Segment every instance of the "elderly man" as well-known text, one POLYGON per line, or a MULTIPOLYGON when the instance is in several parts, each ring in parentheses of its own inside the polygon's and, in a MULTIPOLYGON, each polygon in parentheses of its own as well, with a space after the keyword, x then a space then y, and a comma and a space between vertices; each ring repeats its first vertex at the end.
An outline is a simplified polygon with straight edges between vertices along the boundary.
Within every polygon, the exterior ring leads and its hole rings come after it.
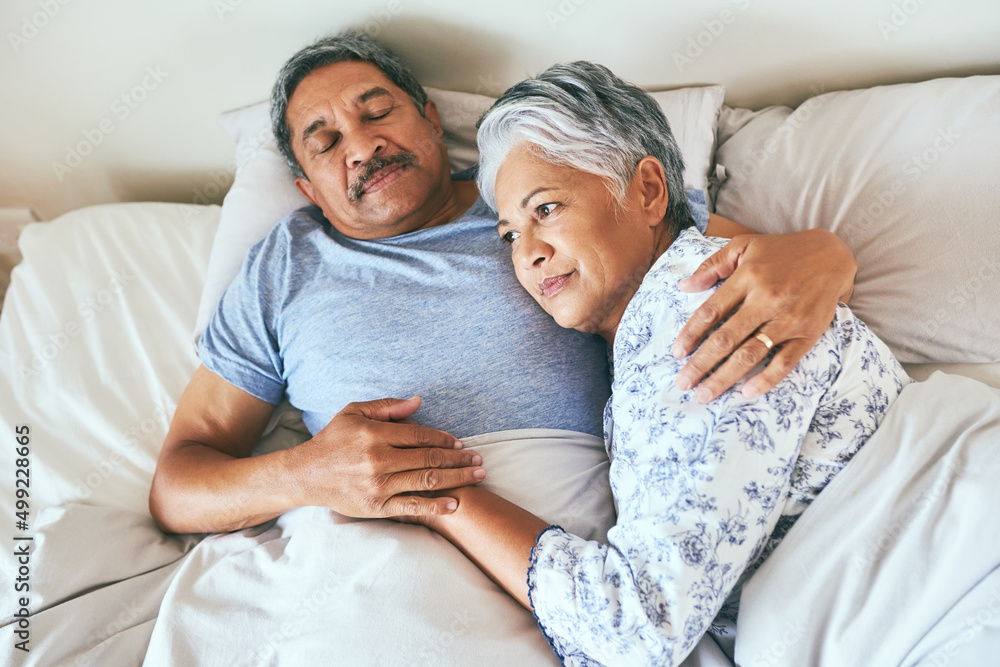
MULTIPOLYGON (((474 484, 486 477, 480 456, 463 449, 459 437, 517 428, 565 428, 602 436, 601 415, 609 390, 605 343, 599 338, 560 328, 517 286, 506 245, 495 235, 496 218, 480 198, 471 175, 452 177, 437 110, 410 72, 392 55, 363 35, 351 32, 323 39, 292 57, 280 74, 271 100, 274 133, 303 194, 314 204, 290 214, 251 253, 224 296, 200 344, 202 362, 180 400, 160 456, 150 495, 150 512, 164 531, 221 532, 256 525, 298 506, 324 506, 353 518, 450 513, 456 508, 455 498, 418 494, 474 484), (249 457, 276 406, 285 396, 300 410, 313 437, 295 448, 249 457)), ((768 391, 793 367, 830 324, 837 301, 849 297, 856 267, 849 250, 831 234, 815 231, 786 236, 738 236, 689 280, 689 290, 704 289, 733 274, 687 325, 674 350, 680 356, 691 354, 703 335, 739 305, 739 310, 693 354, 677 384, 709 402, 755 366, 767 352, 755 331, 781 347, 765 371, 744 386, 747 394, 768 391)), ((695 196, 689 206, 711 235, 729 236, 750 231, 709 213, 695 196)))

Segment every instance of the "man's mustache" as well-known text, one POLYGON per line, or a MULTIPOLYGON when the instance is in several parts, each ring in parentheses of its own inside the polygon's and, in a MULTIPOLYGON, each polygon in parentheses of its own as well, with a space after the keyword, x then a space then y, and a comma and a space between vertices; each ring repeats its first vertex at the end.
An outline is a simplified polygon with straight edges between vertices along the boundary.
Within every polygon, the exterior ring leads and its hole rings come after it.
POLYGON ((414 153, 407 151, 402 151, 390 156, 377 155, 362 166, 360 175, 354 184, 349 187, 348 192, 349 200, 353 202, 359 201, 364 193, 364 186, 381 170, 387 167, 398 164, 403 165, 412 165, 417 161, 414 153))

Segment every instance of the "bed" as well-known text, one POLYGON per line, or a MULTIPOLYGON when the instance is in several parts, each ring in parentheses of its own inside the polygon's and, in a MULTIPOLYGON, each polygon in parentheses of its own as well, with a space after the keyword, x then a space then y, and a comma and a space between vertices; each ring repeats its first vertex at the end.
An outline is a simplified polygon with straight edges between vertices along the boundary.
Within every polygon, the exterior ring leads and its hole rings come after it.
MULTIPOLYGON (((145 505, 155 462, 178 398, 198 364, 195 341, 246 250, 284 214, 301 204, 270 137, 263 104, 224 114, 223 124, 236 143, 237 177, 222 207, 163 203, 94 205, 24 229, 19 242, 23 261, 15 268, 0 316, 0 436, 7 451, 23 448, 3 483, 0 514, 26 521, 11 531, 16 548, 29 543, 29 558, 3 549, 4 594, 0 618, 4 665, 268 665, 287 664, 542 665, 559 664, 533 619, 447 542, 418 526, 346 519, 321 508, 301 508, 260 526, 224 535, 165 535, 156 528, 145 505), (19 580, 30 583, 29 605, 8 594, 19 580), (13 468, 26 471, 31 485, 18 498, 13 468), (30 652, 7 649, 28 637, 30 652)), ((656 93, 685 152, 686 186, 707 191, 717 213, 772 234, 820 226, 835 231, 851 245, 860 265, 851 307, 887 342, 919 384, 909 408, 893 409, 892 438, 925 458, 926 470, 944 469, 946 485, 958 479, 946 445, 977 414, 981 422, 968 447, 998 437, 1000 380, 1000 247, 997 169, 1000 152, 1000 76, 975 76, 818 94, 795 108, 776 106, 754 111, 726 106, 721 85, 656 93)), ((810 542, 783 544, 761 581, 746 609, 747 648, 738 664, 861 664, 836 647, 851 631, 842 619, 864 607, 864 599, 830 591, 845 575, 837 566, 898 519, 898 495, 864 496, 865 488, 845 483, 822 494, 832 499, 819 509, 856 530, 834 548, 816 551, 810 542), (828 561, 800 592, 781 585, 781 566, 796 561, 797 549, 809 549, 811 562, 828 561), (789 616, 805 609, 811 621, 792 633, 789 616), (856 505, 886 510, 856 522, 856 505)), ((466 443, 484 455, 491 487, 547 519, 586 536, 601 537, 614 522, 603 443, 577 433, 529 430, 482 435, 466 443)), ((475 162, 474 121, 491 100, 485 96, 429 89, 440 107, 455 168, 475 162)), ((871 555, 870 578, 856 577, 852 591, 878 584, 903 600, 921 586, 897 567, 920 540, 900 540, 871 555)), ((293 407, 279 408, 255 452, 293 446, 309 437, 293 407)), ((936 644, 913 648, 887 650, 878 665, 933 659, 936 644)), ((686 665, 733 665, 719 647, 706 638, 686 665)), ((958 554, 947 572, 963 570, 964 582, 942 581, 938 586, 971 587, 990 570, 987 562, 958 566, 958 554)), ((869 471, 886 469, 891 444, 859 462, 869 471)), ((975 463, 981 475, 996 469, 995 456, 975 463)), ((813 531, 823 534, 833 523, 817 519, 813 531)), ((1000 545, 1000 535, 989 533, 982 544, 1000 545)), ((911 488, 913 504, 927 495, 911 488)))

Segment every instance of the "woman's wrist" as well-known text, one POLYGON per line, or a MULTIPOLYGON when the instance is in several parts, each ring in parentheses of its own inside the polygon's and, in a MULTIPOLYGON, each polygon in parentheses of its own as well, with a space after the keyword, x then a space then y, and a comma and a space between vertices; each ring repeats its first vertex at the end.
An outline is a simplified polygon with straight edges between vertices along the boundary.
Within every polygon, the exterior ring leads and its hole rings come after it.
POLYGON ((432 514, 422 515, 417 518, 420 523, 426 527, 439 533, 444 534, 443 529, 448 525, 461 517, 463 512, 463 499, 468 503, 470 496, 469 491, 477 487, 458 487, 451 489, 446 489, 433 492, 432 496, 454 498, 458 504, 454 511, 446 514, 432 514))

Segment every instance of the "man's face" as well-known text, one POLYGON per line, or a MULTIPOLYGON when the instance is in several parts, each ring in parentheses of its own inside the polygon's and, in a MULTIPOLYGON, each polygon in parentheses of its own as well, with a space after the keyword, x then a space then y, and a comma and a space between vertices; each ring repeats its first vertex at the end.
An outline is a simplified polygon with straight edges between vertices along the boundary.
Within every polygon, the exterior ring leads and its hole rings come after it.
POLYGON ((350 237, 364 239, 385 238, 422 228, 450 196, 450 169, 439 118, 433 102, 428 102, 422 117, 411 98, 371 63, 344 61, 317 69, 302 80, 291 97, 286 116, 291 132, 292 148, 308 179, 296 179, 297 188, 312 202, 320 207, 333 226, 350 237))

